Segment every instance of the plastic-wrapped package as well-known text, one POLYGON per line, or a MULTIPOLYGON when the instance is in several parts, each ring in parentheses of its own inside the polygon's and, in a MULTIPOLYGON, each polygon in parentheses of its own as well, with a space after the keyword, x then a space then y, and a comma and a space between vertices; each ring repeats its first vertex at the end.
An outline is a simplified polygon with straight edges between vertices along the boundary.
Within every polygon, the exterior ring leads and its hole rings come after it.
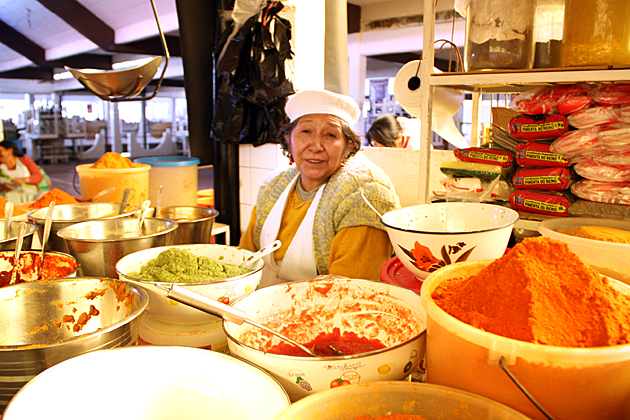
POLYGON ((618 107, 610 106, 599 106, 586 109, 572 113, 567 118, 570 125, 578 129, 583 128, 606 125, 615 123, 620 120, 620 113, 618 107))
POLYGON ((584 179, 574 183, 571 187, 571 192, 580 198, 591 201, 616 204, 630 205, 630 182, 605 182, 588 179, 584 179))
POLYGON ((561 154, 555 153, 550 150, 551 145, 549 143, 525 142, 517 145, 516 150, 516 161, 518 165, 525 167, 568 167, 571 163, 570 159, 561 154))
POLYGON ((558 114, 550 115, 519 115, 511 119, 508 125, 511 136, 520 140, 531 141, 550 140, 555 139, 565 133, 568 129, 568 124, 567 119, 564 115, 558 114))
POLYGON ((557 101, 559 96, 554 91, 554 86, 546 86, 523 92, 514 97, 510 105, 510 108, 520 113, 529 115, 550 114, 557 113, 557 101))
POLYGON ((558 96, 557 103, 558 112, 564 115, 568 115, 574 112, 590 107, 594 102, 593 98, 588 93, 588 85, 581 83, 580 84, 564 85, 555 88, 553 92, 558 96))
POLYGON ((595 101, 599 105, 606 106, 610 106, 630 104, 630 84, 617 83, 613 84, 600 84, 590 90, 589 94, 595 101))
POLYGON ((481 163, 483 164, 498 165, 504 168, 509 168, 513 167, 514 157, 510 152, 496 149, 490 149, 475 147, 470 147, 472 148, 456 149, 454 152, 455 157, 459 160, 464 162, 481 163))
POLYGON ((588 179, 606 182, 630 182, 630 166, 618 165, 617 166, 602 164, 591 158, 577 163, 575 164, 574 169, 577 174, 588 179))
POLYGON ((617 124, 613 124, 602 127, 597 136, 599 142, 605 149, 623 151, 630 150, 630 124, 619 123, 617 124))
POLYGON ((618 110, 619 114, 619 118, 620 122, 629 123, 630 123, 630 105, 622 105, 624 106, 620 106, 618 110))
POLYGON ((531 189, 554 190, 562 190, 567 189, 574 180, 568 168, 554 167, 546 168, 519 168, 512 179, 513 186, 517 189, 531 189))
POLYGON ((611 152, 607 151, 602 154, 596 154, 591 157, 600 164, 611 165, 630 165, 630 147, 628 151, 620 152, 611 152))
POLYGON ((583 153, 590 148, 596 148, 600 146, 597 137, 601 127, 591 127, 588 128, 577 130, 567 132, 558 138, 551 144, 550 149, 553 152, 563 155, 572 159, 577 156, 583 153))
POLYGON ((509 202, 514 209, 528 212, 548 215, 561 217, 568 216, 568 211, 574 199, 572 195, 566 192, 552 191, 516 190, 510 196, 509 202))
MULTIPOLYGON (((490 187, 492 180, 469 177, 460 178, 460 177, 448 176, 439 180, 445 189, 444 198, 448 201, 456 201, 479 202, 481 194, 490 187)), ((500 180, 490 194, 489 199, 508 202, 510 194, 514 189, 505 180, 500 180)))
POLYGON ((630 220, 630 206, 621 204, 615 204, 595 202, 582 199, 577 199, 569 208, 569 217, 576 217, 603 218, 613 219, 630 220))

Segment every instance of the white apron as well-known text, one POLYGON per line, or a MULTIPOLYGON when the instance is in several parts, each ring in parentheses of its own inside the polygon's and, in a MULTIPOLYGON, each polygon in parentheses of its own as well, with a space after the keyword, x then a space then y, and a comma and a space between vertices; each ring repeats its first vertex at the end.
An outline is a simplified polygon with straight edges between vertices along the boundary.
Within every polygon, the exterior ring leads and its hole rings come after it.
MULTIPOLYGON (((34 201, 38 193, 36 185, 33 185, 24 183, 20 185, 14 184, 14 189, 10 191, 6 190, 3 190, 1 196, 9 201, 16 203, 21 203, 34 201)), ((16 161, 16 168, 10 171, 5 164, 1 164, 2 170, 11 178, 26 178, 30 176, 30 173, 27 167, 18 158, 16 161)), ((2 183, 10 182, 7 178, 3 178, 2 183)))
MULTIPOLYGON (((313 242, 313 229, 314 217, 325 186, 323 184, 317 192, 305 216, 282 261, 276 262, 272 254, 263 257, 265 263, 259 288, 281 283, 312 279, 318 275, 317 266, 313 242)), ((287 202, 289 194, 299 178, 299 173, 290 183, 280 196, 268 216, 261 230, 260 247, 266 246, 272 243, 277 237, 283 212, 287 202)))

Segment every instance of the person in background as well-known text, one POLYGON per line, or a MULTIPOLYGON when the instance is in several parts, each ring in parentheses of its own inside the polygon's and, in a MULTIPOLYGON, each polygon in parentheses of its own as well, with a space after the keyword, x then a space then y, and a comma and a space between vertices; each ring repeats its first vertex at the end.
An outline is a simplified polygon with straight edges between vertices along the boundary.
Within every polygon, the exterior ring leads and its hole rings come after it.
POLYGON ((260 287, 287 282, 312 279, 319 275, 330 274, 354 278, 379 279, 381 267, 392 257, 392 246, 379 217, 369 207, 361 196, 362 189, 369 200, 382 214, 401 206, 392 183, 383 171, 358 152, 362 140, 351 128, 359 116, 359 109, 353 98, 324 90, 303 90, 289 97, 285 110, 291 122, 282 128, 280 141, 284 152, 292 163, 289 167, 271 175, 260 188, 248 227, 241 239, 239 246, 254 251, 266 246, 278 239, 283 243, 280 248, 266 257, 260 287))
POLYGON ((5 140, 0 143, 0 196, 14 203, 18 203, 34 201, 39 191, 38 184, 42 183, 43 177, 36 163, 22 152, 13 141, 5 140))
POLYGON ((392 115, 383 115, 375 119, 365 136, 369 146, 380 147, 405 148, 410 137, 404 134, 404 128, 396 117, 392 115))

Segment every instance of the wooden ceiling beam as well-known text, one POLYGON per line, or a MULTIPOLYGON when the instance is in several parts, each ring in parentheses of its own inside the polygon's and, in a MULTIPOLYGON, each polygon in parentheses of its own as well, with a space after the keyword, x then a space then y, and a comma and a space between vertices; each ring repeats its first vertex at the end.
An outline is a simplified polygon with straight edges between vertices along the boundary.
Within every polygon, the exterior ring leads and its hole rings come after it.
POLYGON ((0 20, 0 42, 9 48, 25 57, 34 63, 41 66, 46 63, 45 54, 45 50, 41 47, 4 22, 0 20))
POLYGON ((105 51, 111 51, 115 44, 115 34, 114 30, 101 20, 89 10, 76 0, 39 0, 37 1, 68 24, 88 39, 93 42, 105 51))
POLYGON ((53 68, 35 67, 24 67, 24 68, 2 72, 0 72, 0 78, 13 79, 21 79, 38 80, 53 81, 53 68))

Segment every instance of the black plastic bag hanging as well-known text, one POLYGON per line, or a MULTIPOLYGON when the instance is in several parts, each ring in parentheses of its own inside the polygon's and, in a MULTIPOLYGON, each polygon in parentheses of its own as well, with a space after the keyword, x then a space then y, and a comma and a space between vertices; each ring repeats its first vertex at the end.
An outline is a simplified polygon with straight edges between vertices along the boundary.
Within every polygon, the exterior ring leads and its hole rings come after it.
POLYGON ((261 145, 267 143, 279 143, 279 128, 288 121, 284 108, 288 96, 294 93, 293 85, 285 76, 285 61, 293 56, 290 44, 291 34, 291 26, 288 20, 281 18, 276 14, 283 8, 281 2, 269 2, 260 12, 250 18, 233 34, 234 23, 223 33, 216 51, 221 53, 216 65, 219 86, 212 126, 212 138, 224 143, 261 145))

